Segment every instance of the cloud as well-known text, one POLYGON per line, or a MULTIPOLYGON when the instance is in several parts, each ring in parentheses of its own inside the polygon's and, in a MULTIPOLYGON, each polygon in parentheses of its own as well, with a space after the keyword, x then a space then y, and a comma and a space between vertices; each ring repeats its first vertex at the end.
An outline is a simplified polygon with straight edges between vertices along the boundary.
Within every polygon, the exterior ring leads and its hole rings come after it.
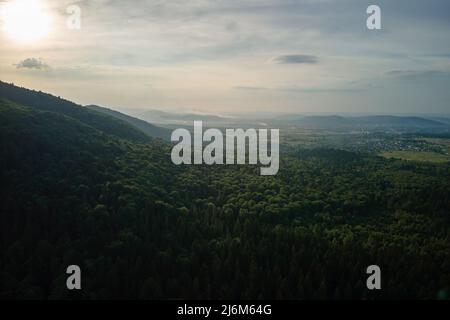
POLYGON ((20 69, 24 68, 25 69, 31 69, 44 70, 48 70, 50 67, 40 59, 34 58, 28 58, 22 61, 17 64, 15 64, 16 68, 20 69))
POLYGON ((450 72, 446 71, 434 70, 393 70, 386 72, 387 76, 399 79, 409 80, 420 79, 439 78, 444 77, 448 77, 450 76, 450 72))
POLYGON ((276 89, 279 91, 291 92, 296 93, 312 93, 310 94, 319 93, 352 93, 359 92, 363 91, 363 88, 332 88, 324 87, 326 88, 311 88, 291 87, 281 87, 276 89))
POLYGON ((288 86, 262 87, 251 86, 235 86, 234 88, 235 90, 252 91, 263 91, 280 92, 303 93, 342 93, 361 92, 366 88, 353 86, 341 87, 326 87, 322 88, 316 87, 310 87, 288 86))
POLYGON ((431 54, 423 55, 423 57, 427 58, 431 58, 446 59, 450 59, 450 53, 438 53, 436 54, 431 54))
POLYGON ((307 55, 281 55, 271 60, 275 63, 280 64, 315 64, 319 62, 319 60, 317 56, 307 55))
POLYGON ((234 89, 238 90, 253 91, 270 90, 269 88, 265 87, 249 86, 235 86, 234 89))

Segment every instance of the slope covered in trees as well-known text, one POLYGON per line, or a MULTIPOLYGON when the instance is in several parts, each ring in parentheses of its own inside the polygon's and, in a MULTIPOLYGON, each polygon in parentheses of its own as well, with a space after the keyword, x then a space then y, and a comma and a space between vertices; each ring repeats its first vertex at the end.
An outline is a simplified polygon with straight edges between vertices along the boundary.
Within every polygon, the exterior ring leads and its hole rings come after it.
POLYGON ((97 106, 92 105, 88 106, 85 106, 89 109, 102 113, 109 115, 113 117, 124 121, 128 123, 146 134, 151 137, 158 138, 168 141, 170 141, 171 136, 171 132, 169 129, 158 127, 147 122, 143 120, 132 117, 114 110, 97 106))
POLYGON ((124 122, 114 118, 88 109, 74 103, 46 93, 31 90, 19 87, 0 81, 0 97, 22 105, 25 105, 37 110, 53 112, 70 117, 95 128, 107 134, 115 136, 124 139, 128 139, 137 142, 144 142, 149 141, 149 137, 139 130, 124 122))
POLYGON ((174 166, 170 160, 170 145, 158 140, 139 141, 136 133, 123 135, 122 122, 106 116, 99 127, 77 114, 73 116, 57 103, 51 108, 0 99, 0 298, 74 298, 93 299, 116 298, 266 298, 311 299, 434 298, 448 296, 450 280, 450 164, 422 164, 387 159, 331 149, 291 150, 281 155, 280 173, 273 177, 262 177, 254 166, 174 166), (66 290, 66 267, 72 264, 81 265, 83 289, 77 293, 66 290), (366 267, 377 263, 382 269, 382 291, 374 292, 366 290, 366 267), (119 123, 119 133, 111 131, 119 123))

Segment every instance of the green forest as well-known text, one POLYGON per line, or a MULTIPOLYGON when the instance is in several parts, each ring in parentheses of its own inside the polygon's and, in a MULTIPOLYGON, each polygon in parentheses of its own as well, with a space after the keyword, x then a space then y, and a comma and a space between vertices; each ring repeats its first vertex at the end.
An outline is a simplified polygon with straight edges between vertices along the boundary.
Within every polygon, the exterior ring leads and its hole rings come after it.
POLYGON ((147 135, 129 123, 50 95, 0 82, 0 299, 406 299, 448 299, 450 295, 450 163, 415 162, 329 148, 284 147, 280 158, 280 171, 275 177, 260 176, 257 166, 174 166, 170 160, 171 144, 147 135), (82 268, 82 291, 69 291, 66 287, 66 267, 73 264, 82 268), (374 263, 382 269, 382 290, 369 291, 366 287, 366 267, 374 263))

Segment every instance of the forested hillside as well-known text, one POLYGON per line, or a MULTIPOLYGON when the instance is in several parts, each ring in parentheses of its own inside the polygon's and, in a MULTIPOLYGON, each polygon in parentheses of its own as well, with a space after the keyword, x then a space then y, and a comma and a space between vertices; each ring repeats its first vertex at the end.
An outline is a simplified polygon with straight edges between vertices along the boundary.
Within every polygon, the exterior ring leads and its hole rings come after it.
POLYGON ((86 106, 86 108, 105 114, 124 121, 128 123, 146 134, 151 137, 158 138, 168 141, 170 141, 171 135, 171 130, 153 125, 143 120, 138 119, 119 112, 114 110, 98 106, 90 105, 91 106, 86 106))
POLYGON ((149 141, 149 137, 145 134, 125 122, 103 114, 93 111, 69 101, 42 92, 30 90, 0 81, 0 97, 17 103, 31 107, 36 110, 53 112, 70 117, 95 128, 107 134, 115 136, 119 138, 131 140, 137 142, 144 142, 149 141))
POLYGON ((78 107, 53 97, 38 103, 33 98, 0 92, 0 237, 0 298, 30 298, 43 299, 66 298, 98 299, 113 298, 169 299, 178 298, 269 298, 302 299, 447 298, 450 290, 450 164, 415 163, 329 149, 292 149, 282 154, 279 175, 263 178, 255 166, 174 166, 170 160, 170 145, 148 137, 119 120, 90 111, 79 111, 78 107), (66 288, 66 267, 72 264, 80 265, 83 273, 83 290, 70 293, 66 288), (382 291, 372 292, 366 289, 366 267, 372 264, 380 265, 383 274, 382 291))

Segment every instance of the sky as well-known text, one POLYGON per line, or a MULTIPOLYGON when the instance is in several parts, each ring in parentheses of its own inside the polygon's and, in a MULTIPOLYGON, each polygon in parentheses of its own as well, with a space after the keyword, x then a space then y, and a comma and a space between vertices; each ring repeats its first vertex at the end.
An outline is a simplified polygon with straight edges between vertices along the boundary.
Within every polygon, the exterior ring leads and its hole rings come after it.
MULTIPOLYGON (((0 0, 0 80, 52 93, 81 104, 94 104, 121 110, 142 109, 159 109, 169 111, 194 111, 208 113, 265 112, 364 113, 405 113, 450 114, 450 0, 371 0, 237 0, 83 0, 0 0), (13 1, 37 1, 50 19, 45 34, 38 39, 24 41, 16 31, 11 31, 11 17, 6 9, 13 1), (366 8, 373 3, 381 8, 381 30, 368 30, 366 8), (72 17, 66 11, 71 4, 80 8, 80 29, 68 29, 67 20, 72 17)), ((26 22, 23 33, 39 30, 32 22, 26 22)))

